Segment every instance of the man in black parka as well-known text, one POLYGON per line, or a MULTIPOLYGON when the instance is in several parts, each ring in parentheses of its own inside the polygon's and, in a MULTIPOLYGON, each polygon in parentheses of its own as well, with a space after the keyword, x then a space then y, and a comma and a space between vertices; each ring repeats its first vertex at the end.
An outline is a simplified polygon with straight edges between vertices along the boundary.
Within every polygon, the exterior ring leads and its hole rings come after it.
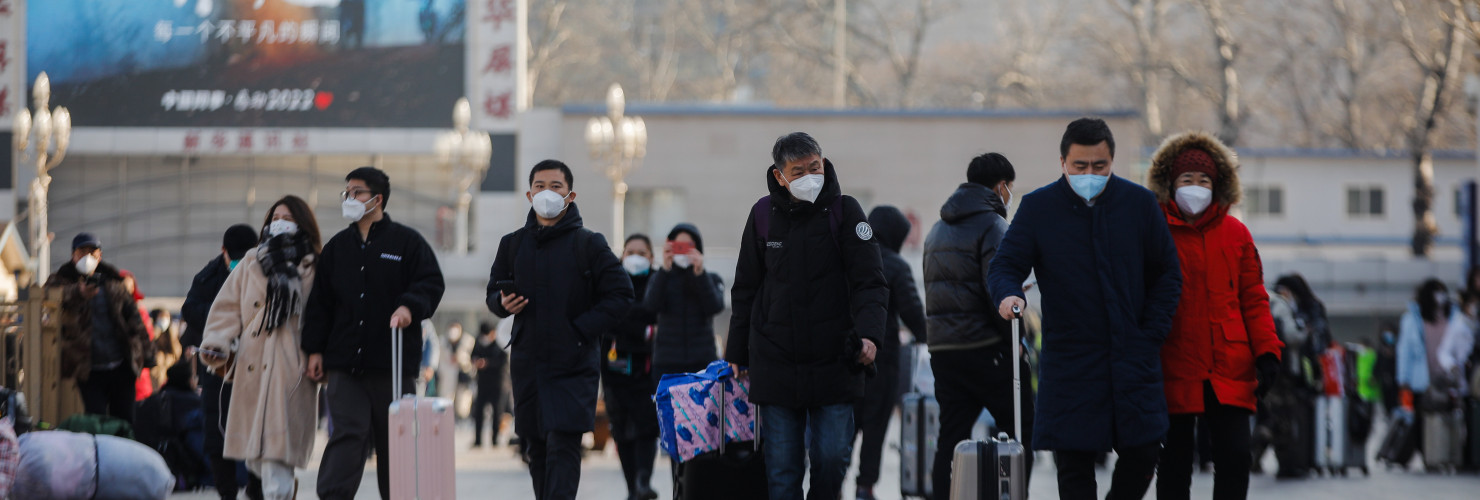
POLYGON ((579 486, 582 434, 593 430, 600 367, 599 338, 617 326, 627 313, 634 298, 633 285, 603 236, 584 228, 578 207, 574 204, 573 177, 567 165, 555 160, 545 160, 532 167, 528 197, 533 206, 524 227, 502 238, 491 271, 486 303, 491 311, 501 317, 515 316, 511 344, 511 373, 515 403, 515 431, 528 445, 527 451, 536 499, 542 500, 574 500, 579 486), (503 294, 497 285, 502 281, 514 281, 514 294, 503 294))
POLYGON ((313 286, 303 313, 302 349, 309 356, 307 377, 315 381, 327 381, 327 400, 334 428, 321 459, 317 487, 320 499, 353 499, 363 479, 366 445, 374 444, 377 457, 377 479, 382 498, 389 499, 389 406, 393 399, 393 377, 401 377, 402 392, 414 391, 414 382, 422 354, 421 323, 434 314, 446 287, 434 250, 416 230, 393 221, 385 211, 390 193, 389 177, 374 167, 362 167, 349 172, 342 197, 342 214, 352 223, 325 243, 317 263, 313 286), (403 328, 401 373, 392 373, 392 329, 403 328))
POLYGON ((801 500, 804 465, 811 462, 812 487, 808 498, 833 500, 839 496, 852 454, 853 403, 863 396, 864 365, 872 364, 884 331, 888 293, 873 232, 858 201, 842 194, 834 168, 822 155, 820 146, 808 134, 797 132, 777 139, 766 178, 770 194, 753 206, 743 234, 732 295, 733 312, 725 359, 750 378, 750 400, 760 406, 762 438, 771 500, 801 500))
POLYGON ((857 478, 857 498, 861 500, 873 500, 872 487, 879 481, 884 438, 899 395, 900 325, 904 323, 919 342, 926 339, 926 322, 923 305, 909 264, 899 253, 913 226, 904 213, 894 206, 885 205, 876 207, 870 212, 868 220, 880 247, 883 272, 889 289, 889 299, 884 334, 876 355, 877 376, 866 379, 864 398, 855 405, 855 421, 862 438, 859 471, 857 478))
MULTIPOLYGON (((181 316, 186 324, 181 340, 182 347, 199 347, 210 308, 228 276, 247 251, 257 246, 259 233, 248 224, 237 224, 228 228, 224 235, 221 253, 211 260, 194 278, 181 309, 181 316)), ((224 459, 224 430, 231 397, 231 386, 203 365, 199 364, 196 371, 200 389, 204 415, 206 420, 204 446, 217 492, 222 500, 235 500, 238 496, 237 469, 238 461, 224 459)), ((260 498, 260 478, 249 476, 248 497, 260 498)))
MULTIPOLYGON (((1011 324, 996 313, 986 278, 990 263, 1008 228, 1007 215, 1016 171, 1007 158, 996 152, 973 157, 967 168, 967 180, 952 193, 940 210, 940 219, 926 237, 924 265, 929 336, 930 363, 935 377, 935 396, 940 406, 940 433, 932 474, 935 491, 949 491, 955 445, 971 437, 972 430, 983 409, 990 411, 998 428, 1031 447, 1033 411, 1031 384, 1026 384, 1020 402, 1025 436, 1014 436, 1015 428, 1012 395, 1012 362, 1011 324)), ((1024 361, 1020 373, 1026 380, 1031 372, 1024 361)), ((1032 457, 1029 453, 1026 470, 1031 471, 1032 457)))

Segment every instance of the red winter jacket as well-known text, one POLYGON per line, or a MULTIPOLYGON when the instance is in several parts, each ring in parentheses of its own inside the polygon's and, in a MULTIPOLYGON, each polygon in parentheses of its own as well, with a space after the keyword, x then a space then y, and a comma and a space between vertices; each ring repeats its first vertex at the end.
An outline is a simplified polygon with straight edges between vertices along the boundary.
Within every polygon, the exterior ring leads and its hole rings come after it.
POLYGON ((1154 154, 1147 185, 1158 195, 1178 251, 1183 276, 1181 300, 1170 333, 1162 348, 1163 385, 1171 415, 1204 412, 1204 384, 1209 381, 1219 403, 1255 411, 1257 382, 1255 360, 1264 353, 1280 356, 1283 345, 1276 335, 1262 273, 1261 260, 1247 227, 1228 213, 1228 207, 1238 202, 1240 193, 1235 158, 1216 138, 1193 132, 1172 137, 1154 154), (1204 149, 1215 159, 1219 174, 1214 186, 1214 203, 1194 222, 1185 221, 1172 197, 1170 163, 1181 151, 1194 147, 1204 149))

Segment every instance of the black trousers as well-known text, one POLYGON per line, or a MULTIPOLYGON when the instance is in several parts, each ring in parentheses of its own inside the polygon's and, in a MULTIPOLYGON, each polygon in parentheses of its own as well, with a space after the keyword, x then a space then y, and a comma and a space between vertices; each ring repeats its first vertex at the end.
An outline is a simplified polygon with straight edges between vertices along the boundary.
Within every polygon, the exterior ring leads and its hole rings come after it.
POLYGON ((656 385, 650 373, 639 373, 630 375, 602 370, 603 398, 610 423, 610 428, 627 485, 630 497, 651 490, 651 478, 657 453, 657 442, 659 430, 656 406, 652 399, 656 385))
MULTIPOLYGON (((208 367, 197 361, 197 373, 201 390, 204 422, 204 448, 210 467, 215 489, 222 500, 237 500, 239 491, 238 472, 242 467, 240 462, 224 458, 224 430, 226 426, 226 416, 229 411, 232 385, 212 373, 208 367)), ((248 472, 247 494, 250 499, 257 500, 262 499, 261 486, 261 478, 248 472)))
POLYGON ((479 378, 476 394, 471 411, 474 424, 474 445, 480 445, 482 441, 485 415, 485 411, 491 409, 491 425, 490 444, 497 444, 502 421, 504 396, 502 376, 484 376, 479 378))
MULTIPOLYGON (((933 489, 939 496, 949 491, 955 445, 971 438, 971 431, 983 409, 988 410, 994 418, 999 429, 1016 439, 1014 420, 1011 351, 1011 345, 998 345, 969 350, 932 352, 930 361, 935 378, 936 396, 940 409, 940 432, 932 474, 933 489)), ((1024 389, 1020 403, 1023 419, 1023 436, 1021 440, 1027 450, 1031 450, 1034 413, 1033 398, 1028 379, 1031 372, 1025 360, 1020 369, 1024 389)), ((1030 479, 1034 456, 1028 452, 1025 465, 1030 479)), ((1091 462, 1091 481, 1093 481, 1093 462, 1091 462)))
MULTIPOLYGON (((1136 446, 1117 446, 1115 450, 1119 456, 1112 478, 1112 483, 1106 500, 1139 500, 1144 497, 1156 472, 1162 444, 1158 441, 1136 446)), ((1099 452, 1083 451, 1055 451, 1054 456, 1058 471, 1060 500, 1097 500, 1097 483, 1095 471, 1096 462, 1099 452)))
POLYGON ((90 414, 111 416, 128 422, 132 425, 134 420, 135 384, 137 377, 126 364, 107 370, 95 370, 90 373, 88 380, 79 384, 79 389, 83 400, 85 412, 90 414))
POLYGON ((897 353, 881 353, 877 365, 878 372, 876 376, 866 379, 863 399, 854 405, 854 417, 856 434, 862 434, 859 469, 857 484, 860 489, 870 488, 877 483, 880 477, 884 439, 898 399, 898 372, 897 353))
POLYGON ((580 480, 581 448, 581 434, 575 433, 549 432, 542 436, 521 437, 523 443, 527 444, 527 453, 529 457, 529 470, 537 500, 575 500, 580 480))
POLYGON ((1189 499, 1194 462, 1193 455, 1198 439, 1194 439, 1194 428, 1206 424, 1208 437, 1211 442, 1211 459, 1215 468, 1213 500, 1241 500, 1247 498, 1251 465, 1249 420, 1252 414, 1249 410, 1220 404, 1210 387, 1204 386, 1204 414, 1171 414, 1170 427, 1161 456, 1157 478, 1157 498, 1164 500, 1189 499))
MULTIPOLYGON (((324 500, 353 499, 363 479, 367 447, 373 444, 377 459, 377 475, 379 490, 383 499, 389 499, 389 467, 388 409, 392 399, 392 375, 388 372, 353 374, 332 370, 328 375, 327 392, 333 428, 321 460, 316 493, 324 500)), ((403 391, 415 390, 414 378, 405 376, 402 380, 403 391)))

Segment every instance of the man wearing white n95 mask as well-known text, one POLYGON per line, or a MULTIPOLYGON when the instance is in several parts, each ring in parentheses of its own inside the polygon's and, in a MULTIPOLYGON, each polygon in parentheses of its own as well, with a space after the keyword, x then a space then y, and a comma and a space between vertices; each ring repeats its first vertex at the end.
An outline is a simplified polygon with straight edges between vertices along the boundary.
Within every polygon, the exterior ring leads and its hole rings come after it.
MULTIPOLYGON (((324 451, 318 475, 317 493, 321 499, 353 499, 362 481, 367 445, 373 443, 378 457, 377 478, 382 498, 389 498, 388 414, 394 377, 401 377, 403 387, 415 387, 416 363, 404 365, 401 373, 392 373, 392 328, 404 328, 404 338, 421 338, 421 323, 434 314, 446 287, 434 251, 417 231, 393 221, 385 211, 390 194, 389 177, 374 167, 361 167, 347 174, 341 212, 351 224, 324 244, 304 314, 302 348, 309 356, 308 377, 317 382, 327 381, 327 398, 334 430, 324 451)), ((402 359, 421 359, 422 343, 402 341, 402 359)))
POLYGON ((542 500, 574 500, 580 481, 581 435, 593 429, 600 372, 599 339, 625 317, 635 296, 629 276, 603 236, 584 228, 573 190, 573 174, 563 162, 547 159, 532 167, 527 197, 533 205, 523 228, 502 237, 490 274, 486 303, 490 311, 503 318, 514 316, 509 365, 515 403, 515 431, 526 445, 535 498, 542 500))

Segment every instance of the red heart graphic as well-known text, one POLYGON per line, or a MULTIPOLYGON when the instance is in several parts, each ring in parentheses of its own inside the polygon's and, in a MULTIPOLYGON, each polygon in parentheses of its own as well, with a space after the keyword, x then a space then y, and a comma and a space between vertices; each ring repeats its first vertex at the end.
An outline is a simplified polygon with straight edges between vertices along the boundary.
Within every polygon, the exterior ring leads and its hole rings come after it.
POLYGON ((333 101, 334 95, 330 92, 320 91, 316 93, 314 100, 315 107, 319 110, 325 110, 330 106, 333 101))

